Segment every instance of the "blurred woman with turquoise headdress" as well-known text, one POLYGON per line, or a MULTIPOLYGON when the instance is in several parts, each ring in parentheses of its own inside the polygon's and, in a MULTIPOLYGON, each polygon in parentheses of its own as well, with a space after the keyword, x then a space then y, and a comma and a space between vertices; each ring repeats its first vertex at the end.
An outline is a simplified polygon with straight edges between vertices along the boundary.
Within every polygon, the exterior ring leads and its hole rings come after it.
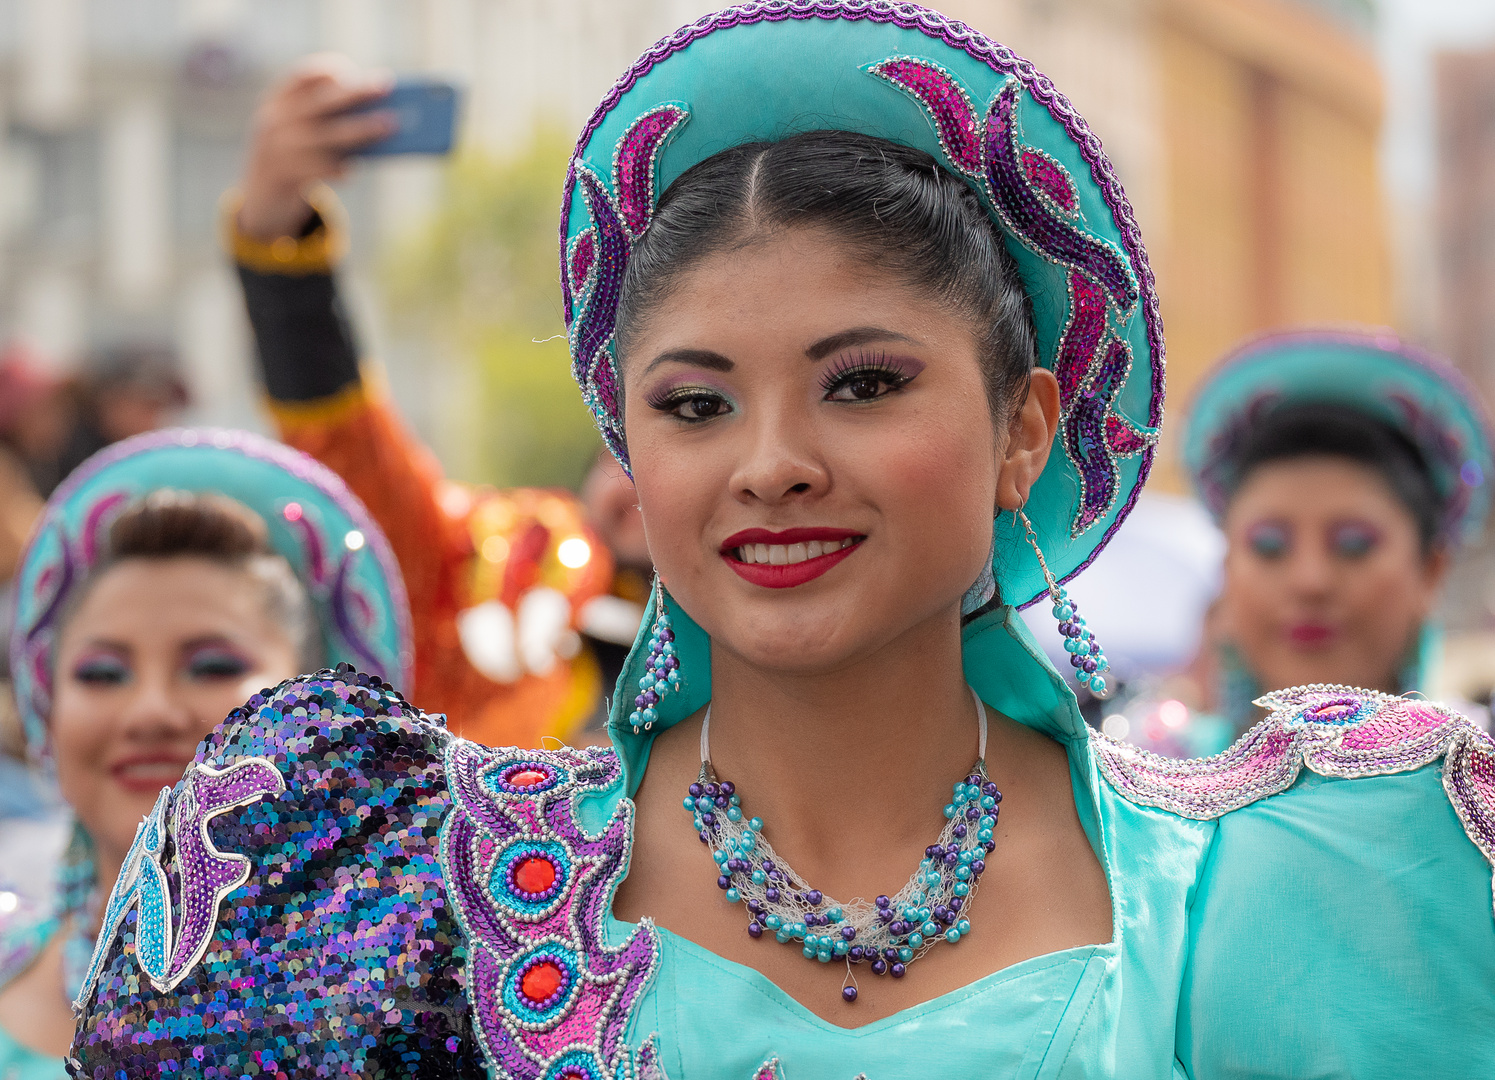
POLYGON ((124 865, 138 823, 190 762, 199 742, 251 693, 302 671, 342 662, 402 679, 410 668, 409 637, 403 587, 383 537, 339 480, 311 459, 250 434, 223 430, 174 430, 129 439, 87 461, 52 495, 18 572, 11 660, 32 763, 56 782, 73 815, 73 832, 52 904, 18 906, 0 927, 0 1075, 19 1077, 59 1075, 74 1026, 70 1003, 79 991, 109 888, 124 865))
POLYGON ((1163 348, 1152 277, 1130 208, 1096 138, 1047 78, 1005 47, 931 10, 886 0, 764 0, 707 15, 658 43, 618 80, 582 132, 564 189, 561 276, 574 373, 610 447, 633 477, 659 581, 611 709, 611 748, 487 748, 453 737, 390 691, 322 677, 287 682, 217 731, 139 834, 133 872, 119 879, 80 999, 77 1072, 101 1077, 245 1072, 590 1080, 1009 1077, 1465 1076, 1495 1072, 1495 934, 1488 855, 1495 852, 1495 744, 1457 713, 1373 692, 1308 686, 1275 694, 1269 716, 1228 755, 1172 762, 1093 733, 1016 610, 1037 601, 1054 613, 1079 681, 1104 696, 1109 665, 1067 587, 1126 515, 1148 471, 1162 418, 1163 348), (238 889, 209 891, 220 858, 162 856, 198 827, 201 792, 229 771, 276 788, 218 817, 217 850, 245 860, 238 889), (204 904, 164 903, 173 874, 204 904))
POLYGON ((1220 524, 1227 541, 1223 586, 1204 645, 1214 699, 1200 712, 1149 728, 1145 705, 1128 705, 1136 742, 1213 754, 1262 716, 1253 702, 1264 692, 1307 683, 1346 684, 1392 693, 1428 692, 1439 652, 1435 616, 1450 563, 1459 551, 1482 535, 1489 508, 1488 478, 1492 468, 1489 420, 1478 394, 1450 363, 1377 328, 1341 327, 1275 333, 1250 340, 1222 360, 1200 385, 1187 418, 1183 454, 1197 492, 1220 524))

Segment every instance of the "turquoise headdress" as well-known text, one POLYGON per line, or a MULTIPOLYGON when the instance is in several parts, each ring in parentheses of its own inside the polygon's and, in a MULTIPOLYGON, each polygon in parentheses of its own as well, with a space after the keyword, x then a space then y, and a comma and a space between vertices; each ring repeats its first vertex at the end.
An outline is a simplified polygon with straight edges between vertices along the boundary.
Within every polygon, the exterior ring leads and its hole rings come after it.
MULTIPOLYGON (((1096 138, 1073 108, 1029 62, 957 21, 913 4, 880 0, 763 0, 706 16, 652 47, 614 86, 584 128, 568 172, 562 208, 562 286, 574 374, 608 445, 627 469, 613 336, 620 287, 632 244, 647 229, 660 193, 692 165, 733 146, 825 129, 853 131, 926 151, 976 190, 1001 230, 1032 302, 1040 362, 1059 378, 1063 414, 1054 452, 1026 507, 1052 571, 1064 581, 1086 566, 1126 516, 1149 470, 1162 417, 1165 355, 1153 279, 1130 206, 1096 138)), ((1046 592, 1041 570, 1011 514, 995 522, 993 569, 1006 602, 1023 606, 1046 592)))
POLYGON ((1455 548, 1478 537, 1489 511, 1492 442, 1488 418, 1475 390, 1450 363, 1402 341, 1388 329, 1347 327, 1272 334, 1253 339, 1219 362, 1199 388, 1189 414, 1184 440, 1184 462, 1201 496, 1217 517, 1224 514, 1233 470, 1231 457, 1244 432, 1282 406, 1319 403, 1346 406, 1380 420, 1406 436, 1419 450, 1443 506, 1439 538, 1455 548))
POLYGON ((345 661, 401 685, 408 685, 413 659, 409 610, 402 578, 386 538, 341 480, 308 456, 248 432, 214 429, 182 429, 150 433, 123 441, 90 458, 53 494, 31 539, 15 583, 15 606, 10 651, 12 678, 32 755, 41 758, 46 744, 58 618, 72 592, 99 558, 112 518, 134 499, 159 489, 224 495, 246 506, 266 522, 272 547, 287 559, 306 588, 321 626, 327 664, 345 661))

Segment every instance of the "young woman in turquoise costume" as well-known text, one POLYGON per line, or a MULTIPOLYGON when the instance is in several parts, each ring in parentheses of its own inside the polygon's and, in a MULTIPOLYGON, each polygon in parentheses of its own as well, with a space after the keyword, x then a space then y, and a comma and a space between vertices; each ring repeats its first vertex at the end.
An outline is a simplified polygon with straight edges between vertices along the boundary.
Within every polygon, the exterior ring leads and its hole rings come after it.
POLYGON ((73 837, 61 864, 54 904, 10 911, 0 925, 0 1076, 59 1077, 73 1026, 70 1004, 80 990, 107 894, 124 862, 139 820, 190 761, 196 745, 245 694, 331 657, 403 676, 409 668, 409 631, 402 585, 383 537, 338 479, 307 457, 247 433, 211 429, 160 432, 125 441, 85 462, 50 499, 20 567, 11 658, 32 764, 55 780, 73 812, 73 837))
POLYGON ((184 785, 211 769, 272 769, 286 789, 218 819, 217 848, 249 860, 251 877, 205 910, 213 928, 201 961, 159 978, 135 958, 160 956, 182 918, 149 882, 207 873, 196 859, 171 859, 181 788, 141 833, 137 875, 117 888, 85 993, 73 1069, 90 1077, 147 1075, 163 1058, 188 1075, 456 1075, 568 1080, 955 1076, 1145 1077, 1482 1075, 1495 1065, 1495 934, 1491 887, 1495 746, 1463 719, 1436 706, 1338 687, 1303 687, 1269 699, 1270 717, 1222 757, 1184 763, 1153 757, 1088 732, 1064 683, 1025 630, 1014 605, 1051 603, 1090 686, 1105 692, 1103 657, 1059 582, 1080 570, 1123 516, 1145 474, 1161 416, 1162 354, 1151 277, 1129 209, 1096 140, 1044 77, 1000 45, 927 9, 879 0, 770 0, 707 16, 654 47, 617 83, 582 134, 565 193, 563 279, 575 373, 610 445, 633 472, 661 584, 613 705, 611 749, 520 751, 453 740, 385 689, 328 672, 256 698, 203 745, 184 785), (399 799, 375 799, 392 760, 407 761, 399 799), (367 960, 323 974, 344 953, 367 960))
MULTIPOLYGON (((1200 387, 1185 430, 1185 460, 1201 496, 1215 513, 1229 539, 1224 604, 1236 680, 1260 690, 1310 681, 1346 682, 1396 693, 1425 689, 1435 636, 1430 621, 1452 556, 1482 533, 1489 508, 1488 478, 1492 471, 1490 427, 1478 395, 1448 362, 1402 342, 1386 329, 1345 327, 1274 334, 1249 342, 1223 360, 1200 387)), ((1248 690, 1226 703, 1234 714, 1254 695, 1248 690)))
POLYGON ((1155 701, 1118 701, 1117 708, 1132 719, 1128 741, 1175 756, 1199 756, 1220 751, 1262 716, 1254 702, 1264 691, 1313 682, 1345 683, 1397 694, 1428 691, 1439 638, 1434 618, 1447 570, 1461 548, 1481 535, 1489 508, 1487 478, 1492 471, 1490 424, 1477 394, 1449 362, 1409 345, 1384 328, 1344 326, 1273 333, 1248 341, 1223 359, 1197 389, 1183 440, 1185 461, 1200 497, 1212 511, 1227 537, 1224 583, 1199 666, 1214 672, 1212 699, 1161 724, 1155 701))

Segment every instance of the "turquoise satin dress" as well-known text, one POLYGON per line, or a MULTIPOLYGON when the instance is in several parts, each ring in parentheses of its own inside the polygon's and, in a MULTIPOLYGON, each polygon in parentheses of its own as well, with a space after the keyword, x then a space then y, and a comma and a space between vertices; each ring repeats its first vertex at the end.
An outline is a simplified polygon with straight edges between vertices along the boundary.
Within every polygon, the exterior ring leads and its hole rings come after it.
MULTIPOLYGON (((31 967, 41 952, 62 929, 58 920, 23 904, 0 920, 0 990, 31 967)), ((0 1026, 0 1080, 62 1080, 67 1074, 62 1058, 41 1053, 24 1045, 9 1031, 0 1026)))
MULTIPOLYGON (((627 1042, 638 1047, 654 1036, 659 1068, 670 1080, 776 1077, 785 1080, 926 1080, 930 1077, 1163 1078, 1495 1076, 1495 937, 1491 869, 1469 832, 1491 826, 1490 807, 1476 795, 1463 803, 1466 827, 1443 785, 1455 753, 1476 753, 1473 774, 1495 778, 1495 745, 1460 718, 1417 703, 1332 694, 1300 695, 1225 755, 1198 763, 1167 762, 1094 735, 1016 614, 1005 608, 966 628, 966 676, 989 706, 1058 740, 1069 751, 1076 809, 1110 881, 1114 940, 1033 958, 914 1008, 859 1028, 844 1029, 820 1020, 761 975, 660 928, 654 977, 634 1011, 627 1042), (1352 737, 1381 757, 1344 762, 1352 737), (1383 775, 1338 775, 1371 768, 1383 775)), ((598 832, 644 775, 652 737, 614 724, 614 741, 624 767, 612 788, 580 798, 580 823, 598 832)), ((700 663, 704 636, 692 625, 682 633, 683 666, 700 663)), ((699 678, 665 719, 679 720, 704 697, 699 678)), ((609 943, 618 947, 638 928, 607 916, 609 943)), ((980 948, 980 922, 967 948, 980 948)))

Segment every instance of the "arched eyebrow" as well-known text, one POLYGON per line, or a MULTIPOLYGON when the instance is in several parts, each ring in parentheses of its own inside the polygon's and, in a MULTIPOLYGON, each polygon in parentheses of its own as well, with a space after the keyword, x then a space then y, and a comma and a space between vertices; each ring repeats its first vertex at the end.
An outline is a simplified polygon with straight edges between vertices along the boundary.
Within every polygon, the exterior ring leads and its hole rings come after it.
MULTIPOLYGON (((917 340, 901 333, 884 328, 867 326, 848 329, 819 340, 805 349, 805 355, 815 362, 841 349, 881 341, 893 341, 919 345, 917 340)), ((665 351, 654 358, 645 369, 646 373, 666 362, 674 362, 721 372, 731 372, 734 368, 734 362, 719 353, 710 350, 690 348, 679 348, 665 351)))
POLYGON ((684 348, 668 350, 656 356, 645 369, 645 374, 663 363, 674 362, 721 372, 728 372, 734 369, 734 363, 724 356, 711 350, 684 348))
POLYGON ((919 344, 916 340, 898 332, 878 327, 867 326, 854 328, 831 335, 816 342, 805 350, 806 356, 813 361, 821 360, 832 353, 845 348, 882 341, 894 341, 912 344, 919 344))

